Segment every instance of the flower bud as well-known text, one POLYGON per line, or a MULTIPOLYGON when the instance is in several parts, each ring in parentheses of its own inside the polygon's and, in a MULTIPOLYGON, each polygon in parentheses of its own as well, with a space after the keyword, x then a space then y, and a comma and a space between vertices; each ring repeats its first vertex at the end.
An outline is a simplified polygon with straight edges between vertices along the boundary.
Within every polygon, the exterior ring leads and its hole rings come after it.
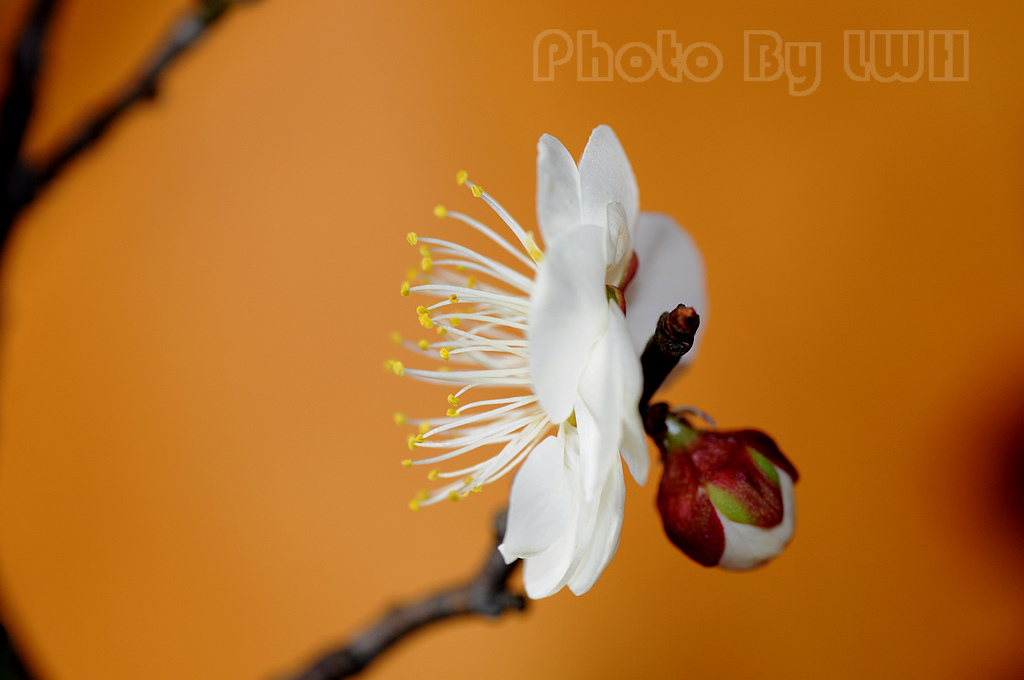
POLYGON ((768 435, 755 430, 723 431, 696 430, 683 416, 670 413, 664 404, 654 404, 647 413, 647 425, 662 451, 664 469, 657 500, 666 533, 672 542, 691 558, 703 565, 735 570, 754 568, 777 556, 791 539, 794 527, 793 485, 799 474, 768 435))

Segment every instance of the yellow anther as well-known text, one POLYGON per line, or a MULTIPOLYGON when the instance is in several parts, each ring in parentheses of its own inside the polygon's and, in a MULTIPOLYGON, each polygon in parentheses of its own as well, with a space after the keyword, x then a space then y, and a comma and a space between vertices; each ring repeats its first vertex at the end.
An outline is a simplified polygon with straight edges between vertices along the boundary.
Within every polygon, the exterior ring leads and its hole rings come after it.
POLYGON ((422 245, 419 249, 420 255, 424 257, 428 257, 432 254, 428 246, 424 245, 422 245))
POLYGON ((426 314, 430 311, 425 307, 426 306, 420 305, 416 308, 416 313, 419 315, 426 314))
POLYGON ((456 407, 459 405, 459 399, 452 394, 447 395, 447 401, 451 406, 456 407))
POLYGON ((428 421, 422 421, 418 427, 420 434, 424 434, 430 430, 430 425, 428 421))
POLYGON ((448 497, 450 501, 455 502, 459 500, 460 500, 460 495, 454 490, 453 490, 448 493, 448 497))
POLYGON ((401 344, 403 340, 403 336, 397 332, 393 332, 390 337, 393 343, 397 344, 401 344))
POLYGON ((420 490, 409 503, 409 508, 412 510, 420 510, 420 504, 428 498, 428 493, 424 490, 420 490))
POLYGON ((402 362, 393 360, 390 367, 391 370, 395 375, 400 377, 404 375, 404 366, 402 362))
POLYGON ((436 328, 436 332, 440 335, 443 335, 447 334, 448 330, 449 329, 439 326, 436 328))
POLYGON ((434 469, 429 472, 427 476, 429 481, 435 481, 439 478, 440 470, 438 469, 434 469))
POLYGON ((468 485, 472 484, 473 480, 473 478, 469 476, 467 476, 463 481, 464 484, 468 485))
POLYGON ((419 434, 415 435, 409 435, 407 438, 407 444, 410 450, 414 450, 416 445, 424 442, 425 441, 422 435, 419 434))
POLYGON ((473 486, 471 489, 472 492, 481 492, 483 487, 481 486, 483 485, 476 485, 478 486, 473 486))
POLYGON ((452 326, 459 327, 461 324, 461 319, 456 317, 454 317, 450 319, 450 321, 452 326))
POLYGON ((417 269, 411 266, 406 273, 406 279, 411 283, 418 277, 419 273, 417 269))
POLYGON ((446 411, 446 415, 449 417, 454 418, 458 416, 458 412, 456 408, 451 408, 446 411))
POLYGON ((425 328, 430 328, 434 326, 434 325, 428 314, 423 313, 418 316, 420 324, 425 328))
POLYGON ((459 170, 456 175, 456 181, 459 186, 464 185, 468 178, 468 173, 464 170, 459 170))
POLYGON ((464 272, 466 269, 465 265, 458 264, 455 268, 457 272, 464 272))
POLYGON ((443 218, 447 216, 447 211, 444 205, 437 205, 434 209, 434 215, 439 218, 443 218))
POLYGON ((407 241, 411 245, 416 245, 418 240, 418 235, 414 232, 409 232, 406 236, 407 241))
POLYGON ((454 304, 459 302, 457 295, 453 293, 449 297, 449 303, 454 304))
POLYGON ((467 281, 466 286, 469 288, 473 288, 477 281, 476 277, 474 276, 470 276, 467 281))
POLYGON ((410 281, 404 281, 401 285, 400 290, 400 294, 403 296, 411 296, 410 281))
POLYGON ((449 361, 450 357, 450 350, 447 348, 440 348, 439 352, 441 359, 445 361, 449 361))
POLYGON ((432 269, 432 259, 429 257, 423 257, 420 264, 421 270, 426 273, 429 273, 432 269))
POLYGON ((405 415, 399 412, 396 412, 393 417, 394 423, 397 425, 404 425, 406 421, 405 415))
POLYGON ((407 467, 407 468, 412 466, 413 462, 411 459, 406 459, 401 462, 401 463, 403 467, 407 467))
POLYGON ((527 232, 525 242, 527 250, 531 257, 536 263, 540 263, 544 257, 543 253, 538 246, 534 237, 533 232, 527 232))
POLYGON ((474 185, 471 187, 471 191, 474 197, 481 197, 483 190, 481 186, 477 185, 474 185))
POLYGON ((424 350, 428 349, 429 345, 428 341, 424 339, 422 339, 418 341, 417 346, 422 350, 424 350))

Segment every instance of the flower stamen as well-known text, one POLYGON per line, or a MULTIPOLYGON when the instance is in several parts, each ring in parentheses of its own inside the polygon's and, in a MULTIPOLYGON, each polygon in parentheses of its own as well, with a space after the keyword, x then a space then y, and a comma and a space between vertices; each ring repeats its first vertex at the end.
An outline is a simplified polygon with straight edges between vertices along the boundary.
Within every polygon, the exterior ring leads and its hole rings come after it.
MULTIPOLYGON (((458 500, 514 469, 553 426, 533 393, 529 368, 527 330, 534 280, 509 266, 458 243, 409 232, 407 242, 420 248, 420 272, 413 272, 401 288, 402 296, 423 295, 435 299, 416 308, 417 317, 423 328, 433 328, 446 339, 434 343, 402 339, 398 342, 412 351, 425 354, 435 352, 442 362, 458 361, 458 371, 441 364, 435 368, 408 368, 393 359, 387 366, 390 371, 428 382, 459 387, 447 395, 445 418, 418 421, 418 433, 407 437, 410 450, 435 449, 437 456, 408 460, 408 466, 438 465, 485 447, 497 446, 496 453, 453 472, 434 467, 427 475, 429 481, 454 480, 432 492, 416 495, 409 505, 417 509, 447 498, 458 500), (512 389, 521 393, 461 403, 462 396, 473 387, 512 389)), ((479 221, 438 204, 433 213, 440 218, 451 217, 483 235, 533 273, 544 256, 531 233, 527 233, 496 200, 460 171, 455 179, 485 201, 516 238, 510 241, 479 221)))

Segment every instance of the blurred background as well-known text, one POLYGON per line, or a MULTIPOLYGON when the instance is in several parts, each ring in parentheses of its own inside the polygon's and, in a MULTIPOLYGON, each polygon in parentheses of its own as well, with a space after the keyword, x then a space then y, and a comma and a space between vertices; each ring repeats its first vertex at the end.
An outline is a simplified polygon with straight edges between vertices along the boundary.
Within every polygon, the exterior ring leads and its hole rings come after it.
MULTIPOLYGON (((287 671, 371 621, 385 606, 469 575, 489 548, 489 518, 507 500, 507 481, 463 502, 411 513, 405 504, 426 480, 398 463, 409 454, 392 412, 438 415, 437 391, 384 373, 380 363, 396 353, 388 335, 416 328, 413 303, 397 294, 404 272, 419 259, 403 238, 407 231, 459 234, 430 215, 437 202, 494 222, 453 176, 464 168, 526 225, 534 224, 535 140, 552 132, 577 156, 597 123, 613 125, 634 164, 644 209, 669 212, 691 231, 706 257, 710 302, 701 357, 664 397, 709 411, 722 427, 756 426, 771 433, 800 470, 798 532, 788 551, 766 569, 737 575, 695 566, 665 540, 654 505, 655 484, 627 484, 626 520, 617 556, 593 590, 579 599, 567 591, 499 621, 471 620, 437 626, 379 660, 368 678, 445 678, 468 672, 492 678, 1024 678, 1024 97, 1023 4, 1010 2, 704 3, 370 3, 266 0, 236 9, 170 71, 156 103, 139 106, 25 212, 3 258, 0 351, 0 576, 4 619, 42 679, 201 678, 260 680, 287 671), (714 80, 579 82, 573 58, 544 83, 533 80, 533 41, 546 29, 591 30, 614 50, 673 29, 681 45, 711 42, 723 58, 714 80), (844 69, 844 30, 968 30, 969 80, 856 81, 844 69), (772 30, 785 41, 820 43, 820 84, 809 96, 791 96, 786 81, 744 81, 744 30, 772 30)), ((193 5, 179 0, 65 0, 54 23, 29 149, 42 153, 136 70, 175 17, 193 5)), ((0 39, 8 52, 27 3, 1 4, 0 39)))

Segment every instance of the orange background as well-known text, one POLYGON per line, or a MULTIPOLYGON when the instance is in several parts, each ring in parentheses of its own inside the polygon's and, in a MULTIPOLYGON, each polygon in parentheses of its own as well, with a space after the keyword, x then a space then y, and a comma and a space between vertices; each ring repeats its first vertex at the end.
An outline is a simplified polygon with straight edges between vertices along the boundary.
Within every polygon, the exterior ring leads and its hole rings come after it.
MULTIPOLYGON (((397 463, 409 453, 391 420, 394 409, 437 416, 442 402, 435 391, 384 374, 391 330, 414 331, 413 303, 396 294, 403 274, 418 258, 402 237, 410 230, 458 234, 429 214, 437 202, 495 221, 453 178, 463 167, 526 224, 533 224, 535 139, 550 131, 577 156, 596 124, 612 124, 634 163, 644 209, 667 211, 688 227, 705 253, 711 304, 702 356, 667 398, 712 412, 723 427, 758 426, 773 434, 800 469, 798 531, 788 552, 766 569, 740 575, 698 568, 665 541, 653 504, 656 486, 630 484, 619 553, 591 593, 534 602, 527 615, 440 625, 380 660, 370 678, 528 677, 1011 678, 1024 674, 1024 523, 1009 511, 1022 492, 1007 486, 1015 425, 1024 421, 1024 107, 1021 3, 751 3, 366 3, 266 0, 237 10, 169 74, 157 104, 141 106, 26 212, 3 263, 0 381, 0 561, 6 617, 44 679, 263 679, 287 670, 371 620, 384 606, 470 573, 486 550, 488 518, 507 498, 507 482, 461 503, 410 513, 405 503, 424 481, 397 463), (532 40, 548 28, 594 31, 614 48, 675 28, 680 42, 710 41, 722 51, 725 68, 713 82, 576 83, 570 64, 550 84, 532 81, 532 40), (969 29, 970 82, 854 83, 842 70, 844 29, 969 29), (772 29, 788 40, 822 42, 822 80, 810 97, 789 97, 785 82, 743 82, 742 35, 747 29, 772 29)), ((185 2, 67 1, 55 27, 31 148, 44 149, 133 69, 185 2)), ((13 3, 2 18, 8 41, 21 5, 13 3)))

